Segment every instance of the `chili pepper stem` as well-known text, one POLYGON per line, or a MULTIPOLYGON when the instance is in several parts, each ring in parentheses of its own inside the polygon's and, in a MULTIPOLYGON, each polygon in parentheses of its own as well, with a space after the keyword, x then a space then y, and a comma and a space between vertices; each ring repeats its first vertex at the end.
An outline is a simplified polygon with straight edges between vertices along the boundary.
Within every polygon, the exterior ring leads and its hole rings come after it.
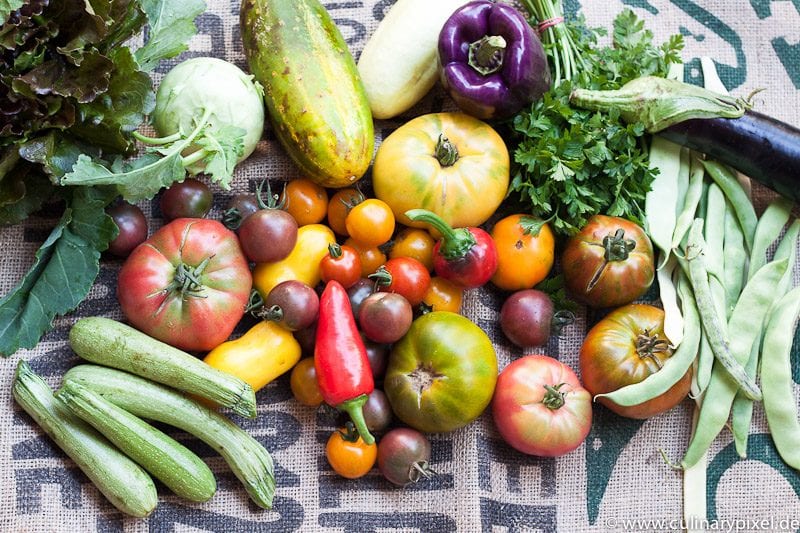
POLYGON ((355 398, 346 401, 335 407, 340 410, 346 412, 350 417, 358 432, 365 444, 370 445, 374 443, 375 439, 367 427, 363 412, 363 407, 368 399, 367 395, 363 394, 355 398))
POLYGON ((443 257, 448 260, 458 259, 465 256, 469 251, 477 242, 473 234, 466 228, 462 228, 454 229, 441 218, 433 212, 423 209, 413 209, 405 212, 406 216, 413 221, 423 222, 431 226, 442 235, 441 241, 440 252, 443 257))

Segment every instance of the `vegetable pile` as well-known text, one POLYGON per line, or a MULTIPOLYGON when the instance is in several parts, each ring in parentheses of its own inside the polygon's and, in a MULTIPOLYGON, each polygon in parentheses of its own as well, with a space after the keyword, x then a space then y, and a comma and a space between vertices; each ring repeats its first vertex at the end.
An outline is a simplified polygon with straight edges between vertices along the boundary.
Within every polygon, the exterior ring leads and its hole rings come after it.
POLYGON ((688 488, 710 445, 729 420, 737 449, 744 458, 754 402, 762 400, 776 446, 789 465, 800 468, 794 443, 800 430, 791 389, 789 353, 800 297, 791 284, 800 229, 787 199, 775 200, 759 218, 732 169, 707 155, 703 143, 682 147, 654 133, 676 140, 685 120, 741 120, 749 102, 681 83, 680 35, 656 47, 651 31, 627 8, 613 22, 611 46, 602 46, 583 20, 564 21, 560 2, 523 1, 529 12, 486 0, 442 2, 420 21, 418 0, 397 0, 356 63, 333 20, 318 0, 246 0, 241 7, 241 35, 250 74, 216 58, 194 58, 175 65, 154 94, 147 70, 184 49, 200 7, 189 3, 160 19, 157 1, 111 3, 105 10, 69 2, 58 12, 42 1, 0 15, 4 66, 0 89, 10 103, 0 111, 0 221, 20 221, 54 194, 67 208, 21 284, 0 301, 0 353, 34 346, 56 316, 73 310, 91 287, 104 249, 121 260, 116 295, 124 322, 94 316, 73 322, 69 347, 86 362, 69 369, 55 394, 22 360, 17 367, 13 396, 119 510, 136 517, 148 516, 159 500, 151 475, 175 494, 190 501, 207 502, 217 490, 214 475, 193 453, 141 419, 154 420, 189 431, 221 454, 256 504, 270 509, 276 489, 271 456, 261 445, 217 409, 252 418, 258 416, 257 392, 287 374, 294 402, 338 413, 337 427, 319 448, 333 471, 349 480, 365 476, 376 466, 391 485, 422 483, 434 476, 428 434, 458 431, 486 413, 508 445, 523 454, 558 457, 581 448, 593 423, 593 400, 620 416, 643 419, 658 416, 690 397, 698 404, 697 424, 679 467, 686 471, 688 488), (253 154, 266 120, 302 175, 277 187, 269 175, 250 192, 229 196, 221 214, 214 197, 231 185, 236 164, 253 154), (584 337, 577 370, 536 352, 572 320, 576 302, 606 312, 584 337), (503 368, 491 337, 461 311, 465 293, 485 289, 499 296, 498 330, 522 355, 503 368), (382 141, 372 162, 375 120, 407 114, 437 80, 460 111, 411 116, 382 141), (151 234, 138 202, 157 198, 164 225, 151 234), (121 44, 148 23, 150 39, 134 51, 121 44), (659 306, 639 302, 658 280, 659 306), (373 198, 357 183, 371 168, 373 198), (151 125, 158 138, 138 131, 151 125), (384 63, 398 68, 385 76, 384 63))

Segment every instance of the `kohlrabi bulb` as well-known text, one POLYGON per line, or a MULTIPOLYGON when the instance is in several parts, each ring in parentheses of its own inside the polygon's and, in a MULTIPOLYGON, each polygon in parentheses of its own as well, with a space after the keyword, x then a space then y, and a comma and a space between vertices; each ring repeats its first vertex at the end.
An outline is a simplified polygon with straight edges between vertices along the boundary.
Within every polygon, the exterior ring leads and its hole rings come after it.
POLYGON ((158 88, 156 98, 156 106, 152 116, 153 125, 160 136, 167 136, 182 131, 185 135, 194 130, 205 111, 210 111, 209 121, 212 127, 234 126, 245 130, 244 150, 237 162, 242 161, 252 153, 263 133, 264 119, 263 89, 250 76, 231 63, 212 57, 197 57, 180 63, 167 73, 158 88))

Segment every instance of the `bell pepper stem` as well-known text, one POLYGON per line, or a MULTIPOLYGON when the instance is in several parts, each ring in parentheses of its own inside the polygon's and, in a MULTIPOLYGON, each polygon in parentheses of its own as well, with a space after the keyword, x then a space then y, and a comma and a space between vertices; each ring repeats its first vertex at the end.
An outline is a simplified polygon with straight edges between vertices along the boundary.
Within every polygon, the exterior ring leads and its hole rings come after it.
POLYGON ((375 442, 374 436, 372 435, 367 427, 363 412, 363 408, 368 398, 365 393, 355 398, 342 402, 336 408, 347 413, 355 426, 364 443, 370 445, 375 442))
POLYGON ((485 35, 480 39, 469 44, 468 63, 470 67, 483 76, 487 76, 498 71, 502 68, 505 50, 507 46, 506 40, 502 36, 496 35, 485 35))
POLYGON ((477 242, 473 234, 466 228, 453 229, 449 224, 436 214, 430 211, 423 209, 413 209, 405 212, 406 216, 413 221, 422 222, 431 226, 442 235, 441 241, 440 252, 443 257, 448 260, 452 260, 464 257, 477 242))

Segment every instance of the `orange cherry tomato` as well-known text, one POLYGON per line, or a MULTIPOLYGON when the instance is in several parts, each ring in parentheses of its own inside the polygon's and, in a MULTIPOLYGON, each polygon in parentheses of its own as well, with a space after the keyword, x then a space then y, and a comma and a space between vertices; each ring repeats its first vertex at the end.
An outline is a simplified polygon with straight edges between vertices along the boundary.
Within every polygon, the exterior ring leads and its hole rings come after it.
POLYGON ((436 276, 431 278, 429 287, 422 300, 422 305, 426 306, 432 311, 447 311, 459 313, 461 308, 463 297, 463 288, 442 277, 436 276))
POLYGON ((553 266, 555 245, 554 236, 549 226, 541 220, 529 215, 516 214, 507 216, 496 223, 490 233, 498 249, 498 267, 491 281, 500 289, 511 291, 532 288, 546 277, 553 266))
POLYGON ((345 222, 347 216, 352 208, 359 203, 364 200, 364 196, 359 190, 352 188, 344 188, 336 191, 330 198, 327 211, 327 221, 328 225, 335 233, 345 236, 349 235, 345 222))
POLYGON ((329 438, 326 445, 326 457, 330 465, 337 474, 348 479, 356 479, 364 476, 371 470, 377 460, 377 443, 367 445, 352 427, 352 425, 335 431, 329 438))
POLYGON ((288 182, 281 197, 286 203, 286 209, 296 220, 299 226, 318 223, 326 217, 328 208, 328 197, 326 189, 318 185, 307 179, 299 178, 288 182))
POLYGON ((360 256, 354 248, 346 245, 331 244, 329 247, 329 253, 323 257, 320 263, 321 280, 326 283, 331 280, 335 280, 342 284, 343 288, 348 288, 355 284, 362 276, 362 269, 360 256))
POLYGON ((313 357, 307 357, 300 360, 293 368, 290 375, 290 387, 293 394, 298 403, 305 406, 312 407, 317 407, 324 401, 316 377, 316 370, 313 357))
POLYGON ((361 275, 365 278, 375 271, 387 261, 387 255, 377 246, 367 245, 350 237, 345 241, 344 245, 351 247, 357 251, 361 261, 361 275))
POLYGON ((351 209, 344 220, 349 236, 366 245, 377 246, 390 240, 395 228, 395 217, 390 207, 383 201, 372 198, 363 201, 351 209))
POLYGON ((389 258, 410 257, 416 259, 422 263, 429 271, 433 271, 433 248, 436 242, 429 232, 422 229, 408 227, 402 230, 398 233, 393 241, 393 245, 389 252, 389 258))

